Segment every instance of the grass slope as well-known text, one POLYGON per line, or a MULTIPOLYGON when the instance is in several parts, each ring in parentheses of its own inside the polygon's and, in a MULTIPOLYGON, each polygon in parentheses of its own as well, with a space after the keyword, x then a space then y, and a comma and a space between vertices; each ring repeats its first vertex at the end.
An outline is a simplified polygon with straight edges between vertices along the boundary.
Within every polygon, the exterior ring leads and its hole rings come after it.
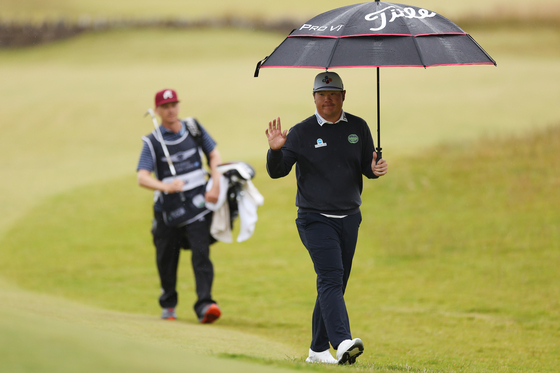
MULTIPOLYGON (((357 367, 366 371, 423 371, 554 372, 559 364, 560 297, 558 243, 560 239, 560 205, 556 150, 560 144, 560 125, 519 137, 481 139, 479 143, 452 144, 438 147, 413 158, 400 158, 391 163, 391 176, 365 185, 363 213, 364 221, 347 299, 354 334, 365 340, 367 348, 357 367)), ((71 299, 91 306, 129 313, 136 324, 122 327, 122 334, 134 334, 145 340, 156 338, 167 344, 195 348, 192 341, 181 336, 154 335, 141 324, 157 319, 157 282, 149 236, 149 193, 135 187, 132 176, 76 189, 43 202, 8 232, 1 243, 4 259, 0 265, 0 274, 26 289, 71 299)), ((274 343, 296 347, 285 356, 265 356, 281 366, 298 367, 308 346, 310 313, 313 307, 314 281, 311 264, 294 231, 293 180, 270 181, 258 165, 257 185, 267 197, 254 237, 242 244, 217 244, 212 248, 216 271, 215 295, 224 310, 224 318, 208 329, 227 340, 234 333, 249 333, 274 343)), ((180 276, 181 328, 197 326, 190 308, 194 294, 187 252, 184 252, 180 276)), ((235 357, 234 344, 226 343, 223 348, 235 357)), ((243 353, 253 359, 263 355, 243 353)))
POLYGON ((61 298, 30 292, 2 282, 0 286, 0 296, 2 303, 0 310, 0 358, 3 373, 27 372, 160 372, 287 372, 288 370, 213 357, 208 354, 223 354, 245 356, 247 352, 265 362, 274 354, 282 358, 288 347, 241 332, 224 332, 218 329, 176 322, 166 322, 153 317, 96 309, 61 298))

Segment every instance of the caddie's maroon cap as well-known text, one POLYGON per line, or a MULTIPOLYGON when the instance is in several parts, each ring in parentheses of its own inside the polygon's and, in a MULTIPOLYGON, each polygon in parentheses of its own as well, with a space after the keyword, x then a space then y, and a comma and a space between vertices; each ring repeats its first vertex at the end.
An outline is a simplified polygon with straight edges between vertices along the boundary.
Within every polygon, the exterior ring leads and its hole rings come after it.
POLYGON ((157 107, 164 104, 172 102, 179 102, 177 95, 175 91, 171 89, 165 89, 156 93, 155 98, 155 106, 157 107))

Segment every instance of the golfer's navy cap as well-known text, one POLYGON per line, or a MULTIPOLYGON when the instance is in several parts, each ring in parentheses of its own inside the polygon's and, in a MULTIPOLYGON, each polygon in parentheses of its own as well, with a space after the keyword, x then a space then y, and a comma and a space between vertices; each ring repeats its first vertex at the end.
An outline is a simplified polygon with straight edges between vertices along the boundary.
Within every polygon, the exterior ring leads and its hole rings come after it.
POLYGON ((175 91, 171 89, 164 89, 162 90, 157 92, 155 96, 155 106, 157 107, 166 103, 173 102, 179 102, 178 97, 175 91))
POLYGON ((338 74, 333 72, 322 72, 316 76, 314 81, 313 92, 324 91, 343 91, 344 89, 342 80, 338 74))

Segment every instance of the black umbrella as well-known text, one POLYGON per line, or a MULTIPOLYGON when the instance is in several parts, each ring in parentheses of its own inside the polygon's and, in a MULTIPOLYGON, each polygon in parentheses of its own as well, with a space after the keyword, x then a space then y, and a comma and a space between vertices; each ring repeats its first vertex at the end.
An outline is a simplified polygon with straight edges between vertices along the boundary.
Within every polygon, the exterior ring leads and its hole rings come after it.
POLYGON ((378 160, 382 156, 380 142, 380 98, 379 67, 414 66, 421 67, 454 65, 497 64, 473 38, 451 21, 432 11, 407 5, 376 1, 352 5, 330 10, 311 19, 292 32, 269 56, 258 62, 255 74, 257 78, 260 68, 290 67, 313 68, 372 67, 377 67, 377 146, 378 160))

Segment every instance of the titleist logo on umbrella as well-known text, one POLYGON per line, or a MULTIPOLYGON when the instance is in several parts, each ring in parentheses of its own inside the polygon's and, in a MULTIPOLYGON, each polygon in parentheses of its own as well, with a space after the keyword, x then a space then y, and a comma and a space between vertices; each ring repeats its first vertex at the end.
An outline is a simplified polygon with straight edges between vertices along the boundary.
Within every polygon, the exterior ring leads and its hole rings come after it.
POLYGON ((388 23, 392 23, 395 19, 403 17, 411 19, 413 18, 422 19, 429 17, 433 17, 437 14, 435 12, 431 12, 425 9, 418 9, 418 15, 415 8, 407 7, 402 9, 398 9, 394 6, 390 6, 382 10, 366 15, 365 18, 368 21, 374 21, 380 18, 381 26, 376 28, 370 28, 371 31, 378 31, 383 29, 386 27, 387 23, 386 11, 389 9, 392 15, 388 23))
MULTIPOLYGON (((374 24, 379 24, 379 26, 370 28, 371 31, 379 31, 384 29, 387 25, 387 23, 392 23, 398 18, 421 19, 435 17, 437 13, 421 8, 416 9, 411 7, 407 7, 400 9, 393 5, 391 5, 383 9, 366 15, 365 15, 364 19, 369 22, 374 22, 374 24), (387 21, 387 13, 390 13, 391 18, 387 21)), ((298 30, 323 31, 330 31, 334 32, 339 31, 345 26, 344 24, 334 25, 321 25, 303 24, 298 30)))

